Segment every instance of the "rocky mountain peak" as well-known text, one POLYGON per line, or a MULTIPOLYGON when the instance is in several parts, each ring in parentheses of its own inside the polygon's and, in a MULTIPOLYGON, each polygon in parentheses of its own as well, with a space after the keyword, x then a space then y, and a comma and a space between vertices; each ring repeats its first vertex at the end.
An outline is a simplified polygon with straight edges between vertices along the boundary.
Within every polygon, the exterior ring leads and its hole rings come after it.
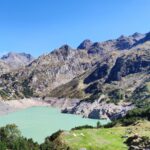
POLYGON ((90 39, 87 39, 83 41, 77 48, 78 49, 89 49, 90 47, 93 43, 90 39))
POLYGON ((72 49, 69 45, 66 44, 62 45, 59 49, 59 50, 63 50, 67 51, 71 49, 72 49))
POLYGON ((59 55, 61 55, 65 57, 69 55, 72 50, 72 49, 69 45, 65 44, 66 45, 62 45, 59 49, 56 49, 50 53, 53 54, 54 54, 58 56, 59 55))
POLYGON ((10 57, 15 57, 15 53, 11 52, 9 52, 9 53, 2 56, 1 59, 4 60, 10 57))
POLYGON ((8 54, 2 56, 1 59, 1 60, 10 66, 14 69, 16 69, 20 67, 28 65, 28 64, 34 60, 34 59, 30 54, 22 53, 9 52, 8 54))
POLYGON ((30 61, 32 61, 34 59, 32 55, 31 54, 23 53, 25 52, 21 53, 19 53, 21 56, 25 57, 30 61))
POLYGON ((131 47, 134 43, 134 40, 132 38, 124 36, 124 35, 120 36, 116 41, 116 48, 120 50, 123 50, 131 48, 131 47))
POLYGON ((138 46, 136 45, 142 44, 146 42, 150 41, 150 32, 146 33, 143 37, 144 38, 142 38, 136 42, 133 46, 138 46))
POLYGON ((2 56, 1 59, 4 60, 12 58, 25 57, 26 59, 33 60, 34 58, 29 54, 22 52, 24 53, 20 53, 10 52, 7 54, 2 56))
POLYGON ((70 46, 66 44, 64 45, 63 45, 59 48, 54 50, 50 53, 48 54, 49 58, 49 59, 53 59, 53 61, 57 61, 55 60, 60 61, 65 61, 71 58, 74 53, 76 50, 70 47, 70 46))
POLYGON ((128 38, 124 35, 121 35, 117 40, 120 40, 128 38))
POLYGON ((95 44, 94 42, 92 46, 97 47, 101 46, 101 43, 97 42, 95 42, 95 44))
POLYGON ((134 38, 138 40, 143 38, 145 35, 137 32, 136 32, 131 36, 134 38))
POLYGON ((99 53, 100 54, 101 52, 102 54, 105 49, 103 46, 103 44, 99 42, 96 42, 94 43, 89 47, 88 52, 90 54, 98 54, 99 53))

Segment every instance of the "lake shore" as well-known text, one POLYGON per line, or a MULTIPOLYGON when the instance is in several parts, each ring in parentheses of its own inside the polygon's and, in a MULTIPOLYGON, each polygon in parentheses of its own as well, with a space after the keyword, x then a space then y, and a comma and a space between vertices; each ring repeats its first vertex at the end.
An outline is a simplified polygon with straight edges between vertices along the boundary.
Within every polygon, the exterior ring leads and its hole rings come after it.
POLYGON ((46 101, 31 99, 22 99, 20 100, 16 100, 4 101, 0 101, 0 116, 4 115, 20 110, 32 107, 39 106, 52 106, 46 101))
POLYGON ((9 114, 10 113, 20 110, 32 107, 44 106, 56 108, 60 109, 61 112, 64 113, 80 115, 85 118, 98 119, 109 119, 111 120, 119 118, 125 116, 127 112, 135 107, 135 106, 130 103, 120 103, 117 105, 116 105, 112 103, 108 104, 104 102, 100 103, 102 102, 96 101, 92 103, 87 102, 83 102, 81 104, 79 99, 58 98, 48 97, 43 99, 41 98, 36 98, 32 97, 34 98, 26 98, 18 100, 0 101, 0 116, 9 114))
POLYGON ((40 106, 44 106, 57 108, 62 109, 66 107, 72 107, 76 105, 79 101, 78 99, 73 99, 71 100, 67 98, 63 98, 59 99, 58 98, 54 98, 50 97, 52 98, 45 98, 44 100, 40 98, 26 98, 18 100, 6 100, 8 101, 1 100, 0 103, 0 116, 4 115, 20 110, 32 107, 40 106))

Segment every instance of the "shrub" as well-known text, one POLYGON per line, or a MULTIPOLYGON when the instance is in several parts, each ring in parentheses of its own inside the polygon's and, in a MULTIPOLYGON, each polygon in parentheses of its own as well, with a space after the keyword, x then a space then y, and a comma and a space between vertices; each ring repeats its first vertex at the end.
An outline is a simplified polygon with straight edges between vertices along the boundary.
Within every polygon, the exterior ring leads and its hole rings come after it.
POLYGON ((84 126, 80 126, 70 129, 73 130, 78 130, 87 129, 91 129, 95 127, 88 125, 82 125, 84 126))
POLYGON ((114 127, 117 123, 116 121, 113 121, 103 126, 105 128, 110 128, 114 127))
POLYGON ((15 124, 11 124, 9 125, 4 126, 6 127, 1 127, 0 130, 0 150, 12 149, 13 150, 39 150, 39 145, 36 143, 32 141, 34 140, 30 139, 27 139, 21 136, 21 134, 18 128, 15 124))
POLYGON ((116 104, 121 100, 124 99, 124 94, 122 90, 120 89, 116 89, 114 90, 109 93, 109 98, 110 96, 111 102, 112 102, 116 104))
POLYGON ((97 124, 97 128, 101 128, 102 126, 100 122, 98 120, 97 124))
POLYGON ((46 140, 50 141, 54 141, 63 131, 62 130, 58 130, 58 131, 54 133, 50 136, 45 139, 46 140))

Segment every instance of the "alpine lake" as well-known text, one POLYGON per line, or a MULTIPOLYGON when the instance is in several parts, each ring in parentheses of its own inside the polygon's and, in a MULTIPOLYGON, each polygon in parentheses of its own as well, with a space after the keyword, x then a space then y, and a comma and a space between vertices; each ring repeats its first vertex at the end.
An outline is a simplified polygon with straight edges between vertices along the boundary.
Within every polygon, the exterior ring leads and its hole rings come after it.
POLYGON ((76 115, 60 113, 62 112, 59 109, 50 107, 45 107, 41 106, 43 107, 33 107, 14 112, 3 116, 0 116, 0 127, 4 126, 7 124, 16 124, 24 137, 31 138, 39 143, 42 143, 47 136, 49 136, 55 132, 59 130, 69 130, 72 128, 79 126, 85 125, 89 125, 96 126, 96 125, 98 121, 102 124, 105 124, 109 122, 109 120, 98 120, 94 119, 84 118, 82 116, 76 115))

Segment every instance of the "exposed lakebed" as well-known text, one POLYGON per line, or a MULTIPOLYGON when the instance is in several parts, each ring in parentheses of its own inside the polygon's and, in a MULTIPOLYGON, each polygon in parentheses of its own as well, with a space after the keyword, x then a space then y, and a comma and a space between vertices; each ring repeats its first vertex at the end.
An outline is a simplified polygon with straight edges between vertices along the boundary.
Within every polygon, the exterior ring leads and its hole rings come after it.
POLYGON ((39 143, 42 143, 46 137, 59 130, 59 129, 64 130, 69 130, 74 127, 76 126, 85 125, 89 125, 96 126, 97 121, 99 121, 102 123, 100 124, 105 124, 109 122, 109 120, 98 120, 94 119, 82 118, 81 116, 69 114, 65 114, 61 113, 59 109, 50 107, 43 107, 45 106, 39 107, 33 107, 25 109, 11 113, 8 114, 0 117, 0 126, 5 126, 3 125, 15 123, 18 126, 22 133, 22 135, 28 138, 32 138, 39 143))

